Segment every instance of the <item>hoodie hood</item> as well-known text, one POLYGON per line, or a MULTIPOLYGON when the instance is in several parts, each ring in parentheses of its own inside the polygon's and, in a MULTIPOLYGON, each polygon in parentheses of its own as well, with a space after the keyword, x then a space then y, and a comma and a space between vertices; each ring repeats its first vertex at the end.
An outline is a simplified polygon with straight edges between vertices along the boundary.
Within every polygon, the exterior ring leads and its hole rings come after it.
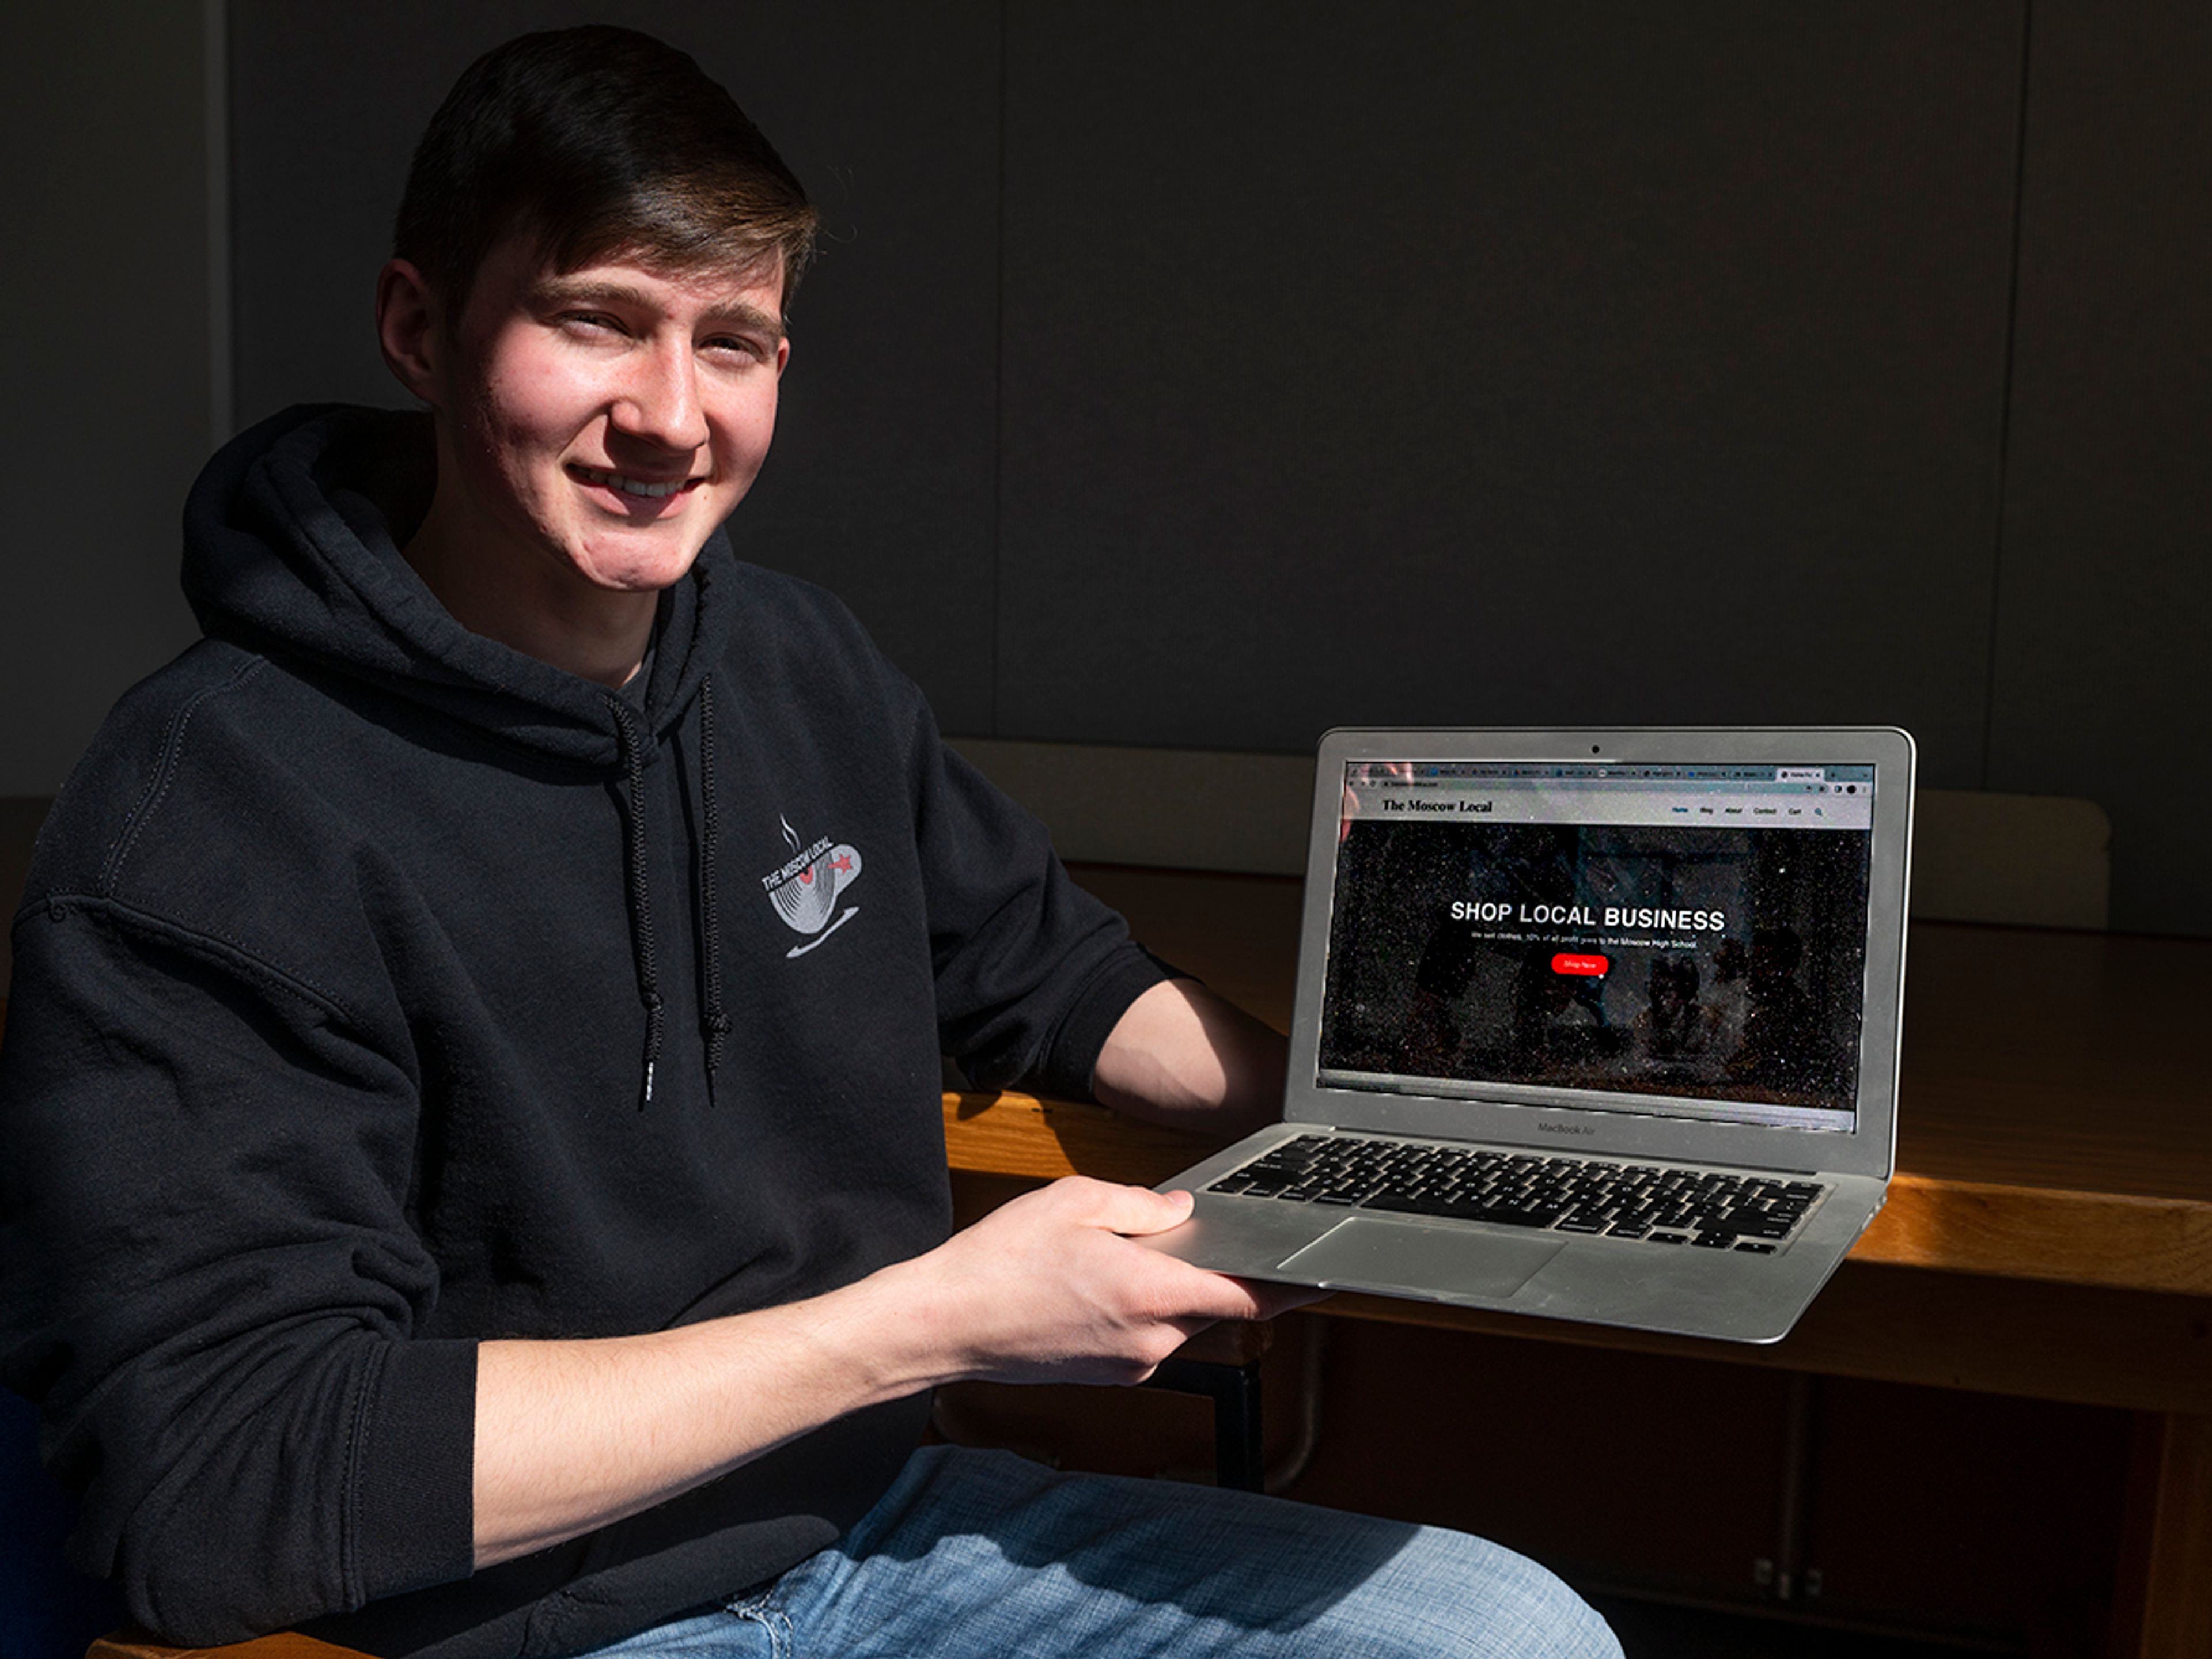
MULTIPOLYGON (((299 657, 425 704, 515 744, 566 761, 615 767, 631 756, 609 690, 463 628, 444 609, 398 551, 427 513, 435 481, 432 428, 427 414, 324 405, 292 407, 237 436, 208 465, 185 503, 183 589, 204 632, 256 651, 299 657)), ((639 726, 655 739, 682 718, 727 641, 735 613, 731 551, 720 528, 710 536, 688 577, 664 593, 639 726)))
POLYGON ((427 415, 325 405, 291 408, 238 436, 210 463, 187 500, 183 586, 205 634, 266 654, 299 657, 411 700, 507 742, 556 759, 621 770, 626 826, 623 880, 639 1002, 647 1018, 638 1104, 652 1102, 665 1022, 648 877, 646 771, 661 746, 659 741, 696 703, 702 740, 700 921, 707 969, 700 1024, 710 1099, 727 1029, 718 964, 721 920, 712 881, 720 828, 712 767, 713 713, 708 671, 726 643, 736 611, 732 555, 718 526, 687 576, 663 594, 641 710, 621 695, 465 629, 450 616, 398 551, 427 513, 435 481, 432 426, 427 415))

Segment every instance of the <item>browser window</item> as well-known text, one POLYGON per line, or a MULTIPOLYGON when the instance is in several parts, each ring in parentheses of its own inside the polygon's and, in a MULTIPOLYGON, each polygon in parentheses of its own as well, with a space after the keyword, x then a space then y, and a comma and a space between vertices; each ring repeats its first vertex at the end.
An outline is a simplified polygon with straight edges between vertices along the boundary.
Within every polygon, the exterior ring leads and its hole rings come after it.
POLYGON ((1346 767, 1317 1076, 1323 1086, 1444 1097, 1552 1101, 1553 1090, 1583 1107, 1848 1131, 1853 1127, 1864 994, 1875 769, 1869 765, 1475 763, 1366 759, 1346 767))

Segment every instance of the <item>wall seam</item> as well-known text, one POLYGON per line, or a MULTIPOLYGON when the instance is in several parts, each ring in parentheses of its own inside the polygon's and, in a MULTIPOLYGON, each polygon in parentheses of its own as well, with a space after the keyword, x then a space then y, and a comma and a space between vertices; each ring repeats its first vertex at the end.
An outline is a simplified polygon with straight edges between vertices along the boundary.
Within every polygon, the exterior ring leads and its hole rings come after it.
POLYGON ((2011 232, 2005 312, 2004 349, 2001 380, 1989 580, 1989 613, 1985 647, 1984 708, 1980 787, 1991 789, 1997 703, 2001 605, 2014 376, 2018 349, 2033 0, 2021 0, 2020 57, 2011 232))
POLYGON ((988 666, 990 693, 990 736, 1002 736, 1002 672, 1006 602, 1004 590, 1006 291, 1006 194, 1010 19, 1011 0, 999 0, 999 59, 994 295, 994 368, 991 586, 991 629, 988 666))
POLYGON ((228 0, 202 0, 203 72, 206 234, 208 415, 210 450, 221 447, 234 434, 234 414, 229 131, 229 101, 228 0))

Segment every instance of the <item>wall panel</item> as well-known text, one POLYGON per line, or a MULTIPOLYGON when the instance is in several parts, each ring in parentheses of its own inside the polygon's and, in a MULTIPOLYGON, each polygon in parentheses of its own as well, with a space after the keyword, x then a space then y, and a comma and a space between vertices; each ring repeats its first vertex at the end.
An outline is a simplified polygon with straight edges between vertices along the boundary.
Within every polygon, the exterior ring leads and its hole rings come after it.
POLYGON ((145 7, 94 0, 65 8, 24 7, 11 12, 0 66, 0 138, 11 161, 10 185, 0 210, 1 447, 15 467, 0 549, 0 796, 48 796, 58 788, 117 696, 197 637, 177 583, 180 502, 205 453, 210 426, 208 180, 202 19, 196 6, 145 7))
POLYGON ((1297 750, 1335 722, 1898 720, 1919 733, 1931 783, 1980 782, 2019 69, 2020 9, 1994 1, 1945 7, 1377 7, 1352 15, 1321 3, 1012 8, 1008 64, 1004 538, 999 735, 1297 750))
POLYGON ((2203 760, 2212 705, 2200 671, 2212 611, 2212 11, 2197 0, 2151 0, 2122 7, 2037 0, 2032 47, 2014 372, 1989 781, 1993 788, 2077 793, 2100 800, 2114 822, 2113 923, 2120 928, 2212 933, 2212 862, 2204 854, 2212 783, 2203 760))

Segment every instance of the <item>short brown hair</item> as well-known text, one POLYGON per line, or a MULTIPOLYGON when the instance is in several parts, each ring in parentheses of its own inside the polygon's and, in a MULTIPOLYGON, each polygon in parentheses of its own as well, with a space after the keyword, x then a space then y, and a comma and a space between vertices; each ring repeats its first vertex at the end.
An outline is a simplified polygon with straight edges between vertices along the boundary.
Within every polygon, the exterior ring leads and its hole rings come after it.
POLYGON ((479 58, 459 78, 417 143, 394 229, 394 254, 414 264, 429 285, 458 314, 489 250, 513 233, 535 234, 544 258, 562 272, 621 254, 683 270, 704 264, 781 265, 785 309, 811 258, 818 217, 795 176, 735 101, 686 54, 640 32, 605 25, 520 36, 479 58))

